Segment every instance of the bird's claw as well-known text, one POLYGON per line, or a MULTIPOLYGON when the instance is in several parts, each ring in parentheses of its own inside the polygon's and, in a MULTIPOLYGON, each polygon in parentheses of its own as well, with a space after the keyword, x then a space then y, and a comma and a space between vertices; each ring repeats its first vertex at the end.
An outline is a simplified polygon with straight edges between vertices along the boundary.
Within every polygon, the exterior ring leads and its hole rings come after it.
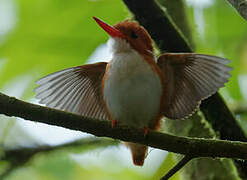
POLYGON ((144 130, 144 137, 149 133, 150 129, 147 127, 145 127, 144 130))
POLYGON ((118 121, 116 120, 112 120, 112 128, 113 128, 117 125, 118 121))

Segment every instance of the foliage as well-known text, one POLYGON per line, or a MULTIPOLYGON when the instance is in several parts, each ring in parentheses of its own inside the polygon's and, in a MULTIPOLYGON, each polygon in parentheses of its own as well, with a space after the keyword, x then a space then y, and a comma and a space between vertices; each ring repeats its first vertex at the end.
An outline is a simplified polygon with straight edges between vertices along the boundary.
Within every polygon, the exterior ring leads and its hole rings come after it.
MULTIPOLYGON (((0 87, 8 93, 14 89, 18 90, 23 89, 19 96, 23 99, 30 100, 34 95, 32 90, 35 86, 35 81, 41 77, 52 72, 68 67, 80 65, 86 62, 88 58, 98 46, 107 40, 107 35, 102 31, 98 27, 92 19, 92 15, 103 19, 109 23, 113 24, 128 17, 128 11, 121 1, 111 0, 86 0, 82 1, 78 0, 71 1, 61 0, 38 0, 34 1, 28 0, 0 0, 0 7, 11 7, 9 10, 10 15, 0 13, 0 20, 5 19, 2 24, 9 27, 8 31, 3 31, 0 23, 0 87)), ((246 50, 247 46, 246 39, 247 24, 226 1, 211 0, 203 6, 202 2, 196 3, 188 0, 186 5, 186 10, 196 50, 196 52, 222 56, 232 60, 231 64, 234 68, 232 75, 231 82, 221 91, 229 105, 234 109, 246 103, 247 97, 246 89, 247 75, 246 50)), ((133 165, 125 166, 121 164, 121 160, 113 159, 108 168, 96 165, 88 165, 82 162, 82 166, 70 156, 73 150, 67 150, 61 152, 41 153, 36 155, 24 165, 11 173, 6 179, 110 179, 159 179, 175 162, 170 154, 158 164, 154 172, 149 172, 149 175, 143 175, 144 170, 140 172, 138 168, 133 168, 133 165), (115 165, 121 167, 114 170, 115 165)), ((6 145, 8 140, 7 136, 11 137, 12 147, 17 147, 21 145, 31 145, 22 139, 37 143, 32 145, 38 146, 41 143, 33 135, 26 131, 24 126, 12 119, 8 119, 1 116, 0 126, 0 144, 6 145)), ((241 114, 237 117, 245 131, 247 131, 247 122, 246 113, 241 114)), ((87 146, 77 153, 85 154, 90 153, 87 146)), ((95 145, 93 149, 101 151, 101 146, 95 145)), ((1 172, 1 164, 8 164, 5 162, 0 161, 0 174, 1 172)), ((174 180, 179 179, 179 175, 173 177, 174 180)))

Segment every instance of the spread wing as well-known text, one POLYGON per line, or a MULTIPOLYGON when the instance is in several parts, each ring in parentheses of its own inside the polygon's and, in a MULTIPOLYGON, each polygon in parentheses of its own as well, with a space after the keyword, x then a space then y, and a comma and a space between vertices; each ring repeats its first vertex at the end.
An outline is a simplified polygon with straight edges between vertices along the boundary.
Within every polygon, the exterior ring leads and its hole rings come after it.
POLYGON ((107 63, 103 62, 99 63, 91 64, 75 67, 69 68, 49 75, 37 81, 38 86, 35 90, 36 94, 36 98, 39 99, 41 104, 45 104, 50 107, 90 117, 94 118, 108 120, 102 96, 101 87, 102 83, 102 79, 104 75, 107 63))
POLYGON ((206 98, 213 94, 226 83, 231 75, 228 73, 233 69, 225 65, 229 63, 228 60, 218 57, 206 55, 189 53, 167 53, 160 56, 157 63, 164 75, 164 84, 165 90, 164 103, 164 116, 173 119, 180 119, 185 118, 189 116, 199 107, 201 100, 206 98))

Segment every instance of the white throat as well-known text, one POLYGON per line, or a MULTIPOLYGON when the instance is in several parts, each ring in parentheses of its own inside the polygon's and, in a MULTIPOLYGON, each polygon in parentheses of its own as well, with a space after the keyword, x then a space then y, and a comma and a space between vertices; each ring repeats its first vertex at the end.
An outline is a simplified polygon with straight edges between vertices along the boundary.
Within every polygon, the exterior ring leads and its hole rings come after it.
MULTIPOLYGON (((108 46, 112 55, 113 56, 119 53, 127 53, 135 51, 127 41, 121 38, 110 38, 107 43, 108 46)), ((157 62, 156 56, 154 55, 152 51, 148 50, 146 51, 152 55, 155 62, 157 62)))
POLYGON ((118 53, 127 52, 133 50, 133 49, 127 41, 121 38, 110 38, 107 44, 108 44, 109 47, 111 52, 113 53, 113 56, 118 53))

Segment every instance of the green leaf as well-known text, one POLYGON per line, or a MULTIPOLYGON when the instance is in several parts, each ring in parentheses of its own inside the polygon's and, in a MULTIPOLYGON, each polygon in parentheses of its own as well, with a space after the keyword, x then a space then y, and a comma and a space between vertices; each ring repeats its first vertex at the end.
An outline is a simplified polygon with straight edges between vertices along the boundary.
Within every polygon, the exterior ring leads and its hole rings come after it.
POLYGON ((103 19, 107 22, 111 24, 123 19, 127 16, 127 12, 121 1, 109 0, 98 0, 93 1, 85 0, 84 1, 78 0, 73 1, 59 0, 38 0, 34 1, 30 0, 16 0, 14 5, 18 7, 17 17, 17 22, 13 29, 4 37, 4 41, 0 45, 0 59, 4 57, 7 61, 0 77, 0 85, 2 85, 14 77, 26 73, 28 73, 36 79, 40 78, 42 73, 42 75, 56 71, 64 68, 83 64, 98 45, 106 40, 108 36, 95 22, 92 18, 93 15, 103 19))

